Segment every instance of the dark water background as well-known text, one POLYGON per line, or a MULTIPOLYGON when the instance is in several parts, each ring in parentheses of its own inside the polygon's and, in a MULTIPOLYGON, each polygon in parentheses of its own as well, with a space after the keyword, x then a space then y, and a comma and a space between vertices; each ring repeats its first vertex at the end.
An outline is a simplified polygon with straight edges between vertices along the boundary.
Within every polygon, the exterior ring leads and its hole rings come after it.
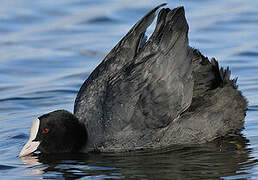
POLYGON ((56 1, 46 0, 1 0, 0 5, 0 179, 101 179, 105 178, 158 179, 258 179, 258 166, 257 162, 258 154, 258 51, 258 1, 252 0, 219 0, 215 1, 187 0, 168 1, 170 9, 180 5, 184 5, 190 28, 189 37, 191 46, 198 48, 206 55, 210 57, 216 56, 222 66, 230 66, 234 77, 239 76, 238 84, 243 93, 247 97, 249 104, 243 136, 235 139, 226 139, 200 146, 175 147, 164 152, 135 153, 127 154, 102 154, 55 156, 46 156, 38 155, 22 159, 17 158, 18 153, 28 137, 32 120, 43 114, 56 109, 66 109, 72 111, 75 97, 81 85, 95 67, 138 19, 155 6, 164 1, 140 0, 120 0, 93 1, 85 0, 60 0, 56 1))

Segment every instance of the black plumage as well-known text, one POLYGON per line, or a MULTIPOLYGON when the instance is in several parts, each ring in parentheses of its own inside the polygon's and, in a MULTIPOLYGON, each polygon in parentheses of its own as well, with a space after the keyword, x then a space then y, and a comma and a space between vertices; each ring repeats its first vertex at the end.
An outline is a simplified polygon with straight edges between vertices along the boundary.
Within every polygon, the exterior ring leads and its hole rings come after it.
MULTIPOLYGON (((39 120, 55 124, 61 123, 58 127, 67 126, 78 123, 78 127, 73 125, 75 135, 63 138, 57 137, 48 140, 55 144, 55 139, 61 139, 58 141, 69 144, 65 152, 77 150, 82 152, 97 151, 107 152, 128 151, 140 149, 151 149, 162 148, 176 144, 203 143, 214 140, 219 137, 234 134, 239 134, 243 126, 247 103, 241 92, 237 90, 236 79, 230 80, 230 69, 219 68, 218 62, 214 58, 210 60, 202 55, 199 51, 190 47, 188 43, 188 26, 185 16, 183 7, 179 7, 172 10, 165 8, 159 12, 156 28, 150 38, 146 40, 144 33, 155 17, 156 10, 166 4, 162 4, 148 13, 138 22, 131 29, 95 69, 81 87, 75 102, 73 115, 63 111, 52 112, 46 116, 42 116, 39 120), (75 143, 61 141, 80 141, 78 148, 75 143), (81 133, 82 141, 78 135, 82 129, 86 133, 81 133)), ((49 152, 42 142, 40 147, 43 152, 49 152)))

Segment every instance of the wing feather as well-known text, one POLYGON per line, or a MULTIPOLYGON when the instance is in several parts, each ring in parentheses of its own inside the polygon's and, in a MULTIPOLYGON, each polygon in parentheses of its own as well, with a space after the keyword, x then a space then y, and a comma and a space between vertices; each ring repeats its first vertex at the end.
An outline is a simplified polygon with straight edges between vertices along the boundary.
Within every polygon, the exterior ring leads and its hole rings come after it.
POLYGON ((184 14, 184 10, 180 7, 171 11, 167 9, 162 9, 159 14, 157 27, 149 40, 138 56, 134 60, 123 68, 108 81, 107 91, 105 103, 105 119, 111 119, 106 123, 108 134, 114 134, 124 129, 134 129, 134 131, 148 129, 161 128, 166 126, 175 119, 190 106, 192 98, 193 87, 192 70, 191 64, 192 58, 192 50, 188 45, 188 26, 184 14))

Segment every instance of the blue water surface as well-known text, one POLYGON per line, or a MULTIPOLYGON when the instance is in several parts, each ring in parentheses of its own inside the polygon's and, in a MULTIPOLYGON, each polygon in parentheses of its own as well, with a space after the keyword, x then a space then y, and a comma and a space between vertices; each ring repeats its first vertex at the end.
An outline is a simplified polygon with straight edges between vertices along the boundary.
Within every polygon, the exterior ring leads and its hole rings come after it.
MULTIPOLYGON (((122 178, 133 179, 258 179, 258 116, 258 10, 258 1, 250 0, 219 0, 215 1, 189 0, 167 0, 168 7, 184 6, 190 28, 189 33, 190 45, 199 49, 205 56, 217 58, 222 66, 230 66, 233 78, 238 76, 239 88, 247 98, 249 103, 243 136, 232 140, 223 139, 213 143, 197 146, 176 146, 162 152, 154 152, 119 154, 81 154, 65 156, 51 156, 37 155, 21 159, 17 155, 28 137, 32 120, 43 114, 56 109, 66 109, 73 112, 74 100, 79 89, 83 82, 111 49, 144 14, 155 6, 165 1, 158 0, 122 0, 91 1, 87 0, 1 0, 0 5, 0 179, 118 179, 122 178)), ((148 30, 149 35, 155 26, 153 25, 148 30)))

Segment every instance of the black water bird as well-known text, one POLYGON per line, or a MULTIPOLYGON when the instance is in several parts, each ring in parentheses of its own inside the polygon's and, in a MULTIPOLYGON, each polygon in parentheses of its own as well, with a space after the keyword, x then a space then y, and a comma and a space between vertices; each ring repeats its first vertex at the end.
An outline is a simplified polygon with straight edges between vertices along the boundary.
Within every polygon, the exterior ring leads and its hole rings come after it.
POLYGON ((168 147, 177 144, 205 143, 220 137, 239 133, 243 127, 247 104, 245 99, 237 88, 236 79, 230 80, 230 69, 219 68, 218 62, 214 58, 210 60, 202 55, 199 51, 190 47, 188 43, 188 27, 183 7, 179 7, 172 10, 164 7, 159 13, 155 30, 147 41, 145 37, 145 31, 152 22, 158 9, 167 4, 162 4, 148 13, 139 21, 131 29, 96 68, 82 85, 75 101, 74 114, 63 110, 54 111, 40 117, 33 121, 29 140, 20 152, 20 156, 25 156, 39 149, 43 153, 88 152, 92 151, 109 152, 115 152, 132 151, 140 149, 155 149, 168 147))

